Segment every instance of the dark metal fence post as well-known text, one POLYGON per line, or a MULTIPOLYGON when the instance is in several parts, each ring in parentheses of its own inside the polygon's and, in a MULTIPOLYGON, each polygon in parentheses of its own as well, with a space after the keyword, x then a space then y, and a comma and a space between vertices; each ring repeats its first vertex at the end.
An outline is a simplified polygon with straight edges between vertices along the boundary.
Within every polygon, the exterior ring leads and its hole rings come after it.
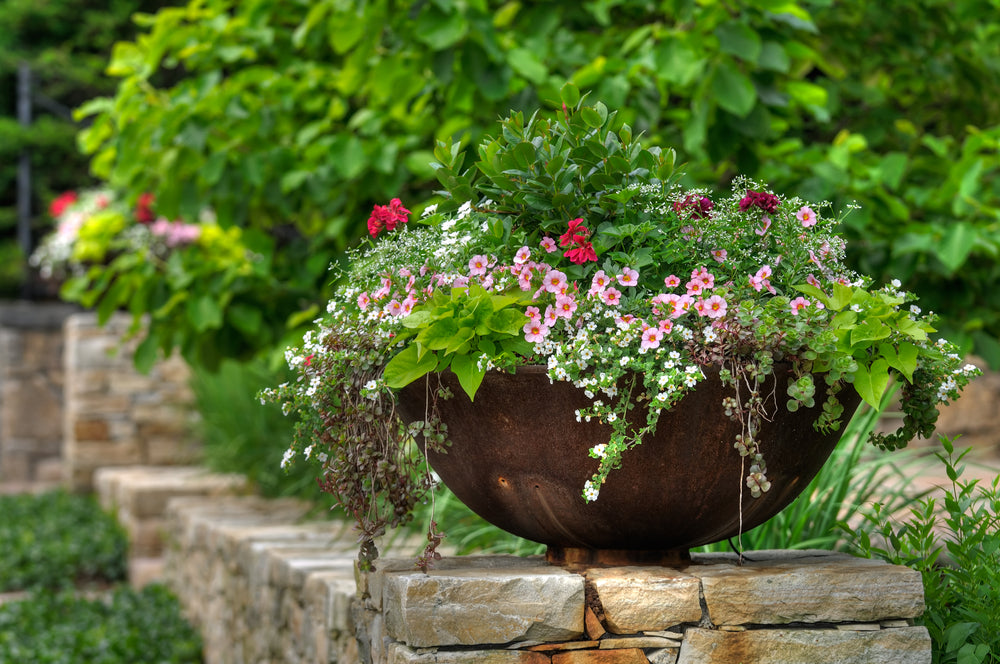
MULTIPOLYGON (((19 244, 25 258, 29 257, 32 249, 31 234, 31 169, 30 150, 26 146, 21 152, 19 162, 17 184, 18 228, 17 235, 19 244)), ((18 68, 18 86, 17 113, 19 122, 26 132, 32 122, 31 71, 28 63, 22 62, 18 68)), ((29 286, 26 278, 24 286, 24 296, 28 295, 29 286)))

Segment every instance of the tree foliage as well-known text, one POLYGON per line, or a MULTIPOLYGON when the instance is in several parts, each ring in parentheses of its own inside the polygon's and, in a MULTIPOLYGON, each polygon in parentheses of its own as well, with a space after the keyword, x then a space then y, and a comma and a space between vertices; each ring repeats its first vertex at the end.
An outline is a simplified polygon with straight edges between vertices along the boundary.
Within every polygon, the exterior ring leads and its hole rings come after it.
MULTIPOLYGON (((409 204, 433 191, 432 150, 437 141, 473 143, 507 111, 559 105, 558 90, 567 80, 622 113, 624 120, 655 144, 676 146, 692 184, 720 185, 742 172, 804 197, 863 204, 850 220, 858 266, 886 279, 901 278, 947 319, 963 321, 960 337, 995 363, 1000 362, 1000 310, 992 284, 1000 239, 997 233, 997 122, 998 44, 995 0, 956 4, 939 0, 917 0, 903 6, 821 0, 748 0, 740 2, 600 0, 584 3, 526 3, 515 0, 352 1, 338 0, 192 0, 188 5, 138 17, 144 32, 134 41, 116 44, 109 71, 121 80, 114 96, 89 102, 82 112, 94 122, 81 136, 95 172, 133 195, 152 190, 165 214, 191 216, 206 205, 216 210, 221 223, 255 227, 283 238, 286 247, 306 244, 313 255, 330 257, 361 233, 370 206, 397 196, 409 204), (155 79, 171 72, 176 82, 165 86, 155 79)), ((325 273, 305 270, 294 277, 319 292, 325 273)))

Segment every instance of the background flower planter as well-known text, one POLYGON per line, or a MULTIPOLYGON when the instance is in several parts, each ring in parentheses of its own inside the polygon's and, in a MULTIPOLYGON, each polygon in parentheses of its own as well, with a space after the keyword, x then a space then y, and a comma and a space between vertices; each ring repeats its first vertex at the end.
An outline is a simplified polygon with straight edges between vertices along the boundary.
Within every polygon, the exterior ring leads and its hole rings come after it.
MULTIPOLYGON (((543 367, 520 367, 515 375, 488 372, 473 404, 449 371, 440 377, 456 396, 438 403, 452 443, 447 454, 430 454, 431 465, 457 497, 490 523, 519 536, 548 545, 550 560, 571 561, 583 558, 613 562, 616 550, 633 562, 686 555, 686 549, 736 536, 740 530, 740 487, 742 491, 742 527, 745 531, 767 520, 789 504, 808 484, 835 448, 841 432, 823 436, 811 427, 825 396, 818 385, 815 408, 791 413, 784 407, 788 371, 776 366, 777 386, 769 380, 763 394, 774 394, 779 406, 773 422, 766 422, 760 438, 772 488, 759 498, 752 498, 744 483, 747 470, 733 444, 740 426, 723 415, 721 401, 730 394, 714 372, 672 410, 662 412, 656 435, 623 455, 622 468, 611 473, 596 502, 586 503, 580 493, 599 462, 587 456, 589 448, 608 439, 610 427, 596 422, 578 424, 574 411, 590 403, 582 391, 565 382, 550 383, 543 367)), ((399 409, 408 421, 423 418, 425 385, 421 380, 402 389, 399 409)), ((858 405, 857 397, 850 388, 842 393, 848 414, 858 405)))

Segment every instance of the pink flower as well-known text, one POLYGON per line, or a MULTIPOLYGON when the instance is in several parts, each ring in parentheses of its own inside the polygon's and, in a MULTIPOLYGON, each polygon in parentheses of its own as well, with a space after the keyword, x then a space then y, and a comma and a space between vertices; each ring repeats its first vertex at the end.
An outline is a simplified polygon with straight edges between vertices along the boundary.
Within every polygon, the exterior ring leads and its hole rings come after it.
POLYGON ((723 249, 717 249, 710 252, 713 257, 717 262, 722 263, 724 262, 727 256, 727 250, 723 249))
POLYGON ((543 237, 540 242, 540 246, 548 253, 552 253, 558 250, 555 242, 552 238, 548 237, 543 237))
POLYGON ((530 320, 535 321, 541 321, 541 314, 539 308, 535 306, 528 306, 525 310, 525 314, 530 320))
POLYGON ((811 273, 807 276, 806 281, 807 283, 817 288, 822 289, 822 286, 818 279, 811 273))
POLYGON ((587 294, 592 296, 602 294, 611 282, 611 280, 603 270, 598 270, 593 277, 590 289, 587 294))
POLYGON ((667 334, 671 332, 673 325, 673 321, 669 319, 662 319, 658 324, 659 329, 665 334, 667 334))
POLYGON ((522 265, 528 261, 530 257, 530 249, 526 246, 522 246, 516 253, 513 261, 515 265, 522 265))
POLYGON ((555 308, 558 316, 564 318, 570 318, 577 309, 578 306, 576 300, 572 297, 564 295, 559 295, 556 299, 556 303, 555 308))
POLYGON ((548 292, 557 294, 563 291, 568 285, 566 276, 563 272, 556 270, 551 270, 543 277, 543 289, 548 292))
POLYGON ((546 309, 544 316, 544 324, 551 326, 557 322, 559 318, 559 313, 557 309, 550 304, 546 309))
POLYGON ((679 286, 681 282, 679 278, 676 275, 672 274, 665 278, 664 283, 667 288, 673 288, 679 286))
POLYGON ((765 235, 771 226, 772 222, 770 218, 766 215, 763 215, 761 221, 763 225, 759 228, 755 229, 755 233, 760 236, 765 235))
POLYGON ((488 266, 488 258, 483 255, 474 255, 469 261, 468 267, 470 276, 480 276, 486 274, 488 266))
POLYGON ((714 275, 708 272, 706 268, 703 266, 698 269, 691 272, 691 277, 692 281, 700 282, 703 288, 707 288, 710 289, 714 287, 714 275))
POLYGON ((810 261, 819 267, 822 268, 822 264, 818 258, 817 258, 812 250, 809 250, 810 261))
POLYGON ((687 295, 691 296, 694 295, 700 295, 703 289, 702 281, 698 280, 690 280, 686 285, 687 295))
POLYGON ((621 292, 613 287, 608 287, 601 295, 601 299, 606 305, 613 306, 619 306, 621 299, 621 292))
POLYGON ((810 227, 815 225, 816 221, 816 216, 813 210, 809 206, 804 206, 796 213, 796 217, 803 227, 810 227))
POLYGON ((532 320, 525 324, 522 328, 525 334, 525 340, 531 343, 542 342, 549 333, 549 328, 539 321, 534 321, 532 320))
POLYGON ((713 319, 718 319, 724 317, 727 311, 727 303, 720 295, 712 295, 705 303, 705 308, 704 315, 713 319))
POLYGON ((642 331, 640 348, 643 350, 655 349, 659 347, 660 342, 664 335, 663 331, 656 327, 649 327, 642 331))
POLYGON ((622 273, 616 277, 619 284, 626 287, 638 285, 638 279, 639 273, 631 268, 625 267, 622 273))
POLYGON ((810 305, 810 302, 803 297, 799 296, 790 302, 791 312, 794 315, 798 315, 799 312, 810 305))
POLYGON ((707 306, 705 300, 700 298, 694 302, 693 306, 699 315, 703 316, 707 316, 707 306))
POLYGON ((367 292, 363 292, 358 296, 357 301, 358 308, 362 311, 366 311, 371 301, 371 299, 367 292))
POLYGON ((403 310, 402 303, 395 299, 393 299, 386 305, 385 310, 388 313, 394 316, 399 316, 403 314, 403 310))
POLYGON ((689 294, 682 295, 672 294, 668 294, 663 297, 663 302, 666 306, 666 313, 671 319, 676 319, 685 314, 690 308, 694 300, 689 294))
POLYGON ((530 268, 525 267, 517 276, 518 278, 518 284, 522 291, 530 290, 533 273, 530 268))

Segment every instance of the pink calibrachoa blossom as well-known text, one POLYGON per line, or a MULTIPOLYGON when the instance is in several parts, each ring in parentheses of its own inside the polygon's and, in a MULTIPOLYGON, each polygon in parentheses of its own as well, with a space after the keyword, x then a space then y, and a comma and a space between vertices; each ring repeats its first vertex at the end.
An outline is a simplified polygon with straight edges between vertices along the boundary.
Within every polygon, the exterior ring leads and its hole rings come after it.
POLYGON ((791 313, 794 315, 798 315, 799 312, 810 305, 810 302, 803 297, 799 296, 790 302, 791 313))
POLYGON ((691 272, 691 280, 698 282, 703 286, 701 287, 710 289, 714 287, 714 276, 703 266, 691 272))
POLYGON ((622 274, 616 276, 616 278, 619 284, 627 287, 636 286, 638 283, 639 272, 628 267, 624 267, 622 274))
POLYGON ((668 334, 672 331, 673 325, 673 321, 669 319, 664 319, 658 322, 658 327, 664 334, 668 334))
POLYGON ((488 266, 488 258, 483 255, 475 255, 470 259, 468 264, 470 276, 480 276, 486 274, 488 266))
POLYGON ((568 285, 567 279, 565 274, 558 270, 551 270, 543 277, 543 289, 548 292, 557 294, 563 291, 568 285))
POLYGON ((755 233, 760 236, 765 235, 771 226, 772 222, 769 216, 765 215, 761 218, 762 226, 755 229, 755 233))
POLYGON ((707 306, 706 301, 700 298, 694 302, 693 307, 697 312, 701 316, 707 316, 707 306))
POLYGON ((395 299, 392 299, 386 306, 384 310, 388 313, 394 316, 399 316, 403 315, 403 310, 402 303, 395 299))
POLYGON ((543 324, 550 326, 555 325, 558 321, 559 317, 559 313, 557 309, 552 305, 548 305, 545 312, 544 317, 543 324))
POLYGON ((673 294, 666 294, 661 301, 666 305, 666 309, 665 313, 672 319, 677 319, 686 313, 690 308, 694 301, 690 294, 681 295, 673 294))
POLYGON ((525 340, 531 343, 542 342, 549 333, 549 328, 540 322, 531 320, 522 327, 525 334, 525 340))
POLYGON ((552 253, 557 251, 557 246, 555 240, 547 236, 542 238, 540 242, 540 246, 548 253, 552 253))
POLYGON ((383 285, 378 290, 371 294, 372 300, 379 301, 383 299, 388 296, 391 291, 392 287, 392 281, 388 278, 383 280, 383 285))
POLYGON ((559 295, 556 299, 556 303, 555 308, 558 316, 564 318, 571 318, 579 306, 574 298, 566 295, 559 295))
POLYGON ((671 274, 665 278, 664 283, 667 288, 673 288, 679 286, 681 282, 679 277, 673 274, 671 274))
POLYGON ((621 301, 621 292, 613 287, 609 287, 601 293, 601 299, 606 305, 613 306, 618 306, 621 301))
POLYGON ((764 265, 758 270, 756 274, 749 277, 749 283, 758 293, 765 287, 772 295, 777 293, 768 278, 773 274, 769 265, 764 265))
POLYGON ((363 292, 358 296, 357 301, 358 308, 362 311, 366 311, 371 301, 371 299, 367 292, 363 292))
POLYGON ((598 270, 593 276, 591 285, 587 295, 600 295, 611 283, 610 277, 602 270, 598 270))
POLYGON ((664 335, 663 331, 656 327, 648 327, 642 331, 640 349, 645 350, 655 349, 660 346, 660 342, 664 335))
POLYGON ((817 267, 822 268, 822 264, 818 258, 817 258, 812 250, 809 250, 810 262, 814 263, 817 267))
POLYGON ((533 274, 531 268, 526 267, 520 271, 517 276, 518 280, 518 284, 522 291, 527 291, 531 289, 531 285, 533 274))
POLYGON ((724 317, 727 311, 727 304, 724 298, 718 295, 712 295, 705 303, 705 315, 710 318, 717 319, 724 317))
POLYGON ((522 246, 516 253, 513 261, 515 265, 522 265, 526 263, 530 258, 530 249, 526 246, 522 246))
POLYGON ((541 321, 541 314, 539 308, 535 306, 528 306, 525 310, 525 314, 530 320, 535 321, 541 321))
POLYGON ((686 285, 686 294, 690 296, 700 295, 703 289, 702 281, 698 280, 690 280, 686 285))
POLYGON ((407 316, 412 312, 414 307, 417 303, 417 299, 413 293, 411 293, 401 302, 401 311, 402 315, 407 316))
POLYGON ((811 285, 817 288, 822 289, 821 283, 811 272, 806 278, 806 282, 811 285))
POLYGON ((727 250, 723 249, 715 249, 710 252, 714 259, 715 260, 720 263, 724 263, 727 257, 727 250))
POLYGON ((796 214, 796 219, 800 222, 803 227, 810 227, 816 225, 816 216, 813 210, 807 206, 803 206, 796 214))

